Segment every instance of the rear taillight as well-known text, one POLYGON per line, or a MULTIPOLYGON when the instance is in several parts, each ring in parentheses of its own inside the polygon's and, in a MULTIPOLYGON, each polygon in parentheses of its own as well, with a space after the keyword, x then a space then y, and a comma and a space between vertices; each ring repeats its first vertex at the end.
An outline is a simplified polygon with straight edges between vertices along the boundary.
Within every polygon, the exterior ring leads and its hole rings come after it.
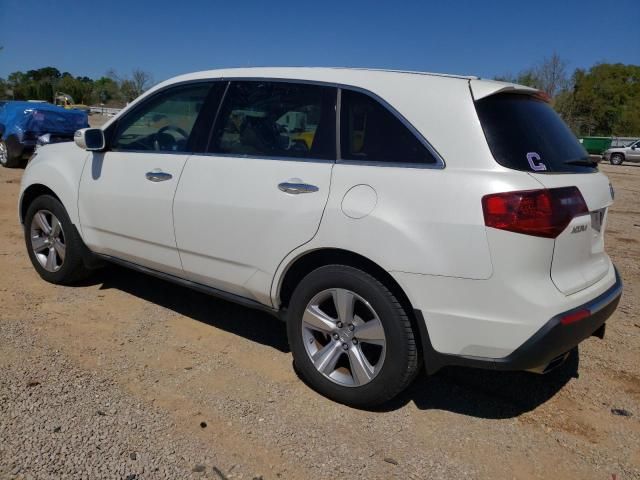
POLYGON ((509 192, 485 195, 482 199, 483 212, 486 226, 518 233, 549 238, 555 238, 564 230, 574 217, 587 214, 588 209, 582 196, 577 187, 563 187, 559 188, 509 192))

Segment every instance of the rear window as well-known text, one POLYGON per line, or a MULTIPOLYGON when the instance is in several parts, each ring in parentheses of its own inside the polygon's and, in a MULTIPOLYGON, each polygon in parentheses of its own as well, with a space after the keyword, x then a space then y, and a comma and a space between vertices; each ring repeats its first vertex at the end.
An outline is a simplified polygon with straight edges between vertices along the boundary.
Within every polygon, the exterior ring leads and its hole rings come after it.
POLYGON ((541 173, 550 172, 579 173, 588 173, 597 171, 597 163, 591 162, 588 154, 571 131, 549 104, 528 95, 518 94, 498 94, 476 101, 476 108, 490 149, 496 161, 501 165, 511 169, 541 173))

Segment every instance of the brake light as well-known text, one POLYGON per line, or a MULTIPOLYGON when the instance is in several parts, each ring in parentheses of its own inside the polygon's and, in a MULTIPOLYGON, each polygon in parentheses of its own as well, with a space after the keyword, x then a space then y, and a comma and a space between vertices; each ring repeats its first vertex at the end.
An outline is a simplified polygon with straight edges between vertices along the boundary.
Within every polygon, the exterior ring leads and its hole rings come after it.
POLYGON ((548 238, 555 238, 564 230, 574 217, 589 213, 585 201, 577 187, 563 187, 559 188, 509 192, 485 195, 482 199, 483 212, 486 226, 494 228, 518 233, 548 238))

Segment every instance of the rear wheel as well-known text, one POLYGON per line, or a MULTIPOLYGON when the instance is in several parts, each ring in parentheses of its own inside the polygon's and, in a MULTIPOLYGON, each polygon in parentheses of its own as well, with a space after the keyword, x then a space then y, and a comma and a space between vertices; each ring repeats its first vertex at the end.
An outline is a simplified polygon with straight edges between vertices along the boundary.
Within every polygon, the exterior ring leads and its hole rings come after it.
POLYGON ((24 227, 25 241, 30 260, 38 273, 44 280, 56 284, 71 284, 85 278, 91 271, 85 267, 83 260, 86 248, 62 204, 55 197, 44 195, 37 198, 32 202, 27 210, 24 227))
POLYGON ((368 407, 380 404, 394 397, 408 386, 418 371, 418 356, 414 334, 408 316, 394 295, 379 281, 365 272, 348 266, 331 265, 316 269, 303 279, 293 293, 287 319, 288 336, 296 368, 302 378, 313 388, 322 394, 341 403, 357 407, 368 407))
POLYGON ((21 152, 17 151, 18 150, 14 144, 17 142, 12 142, 10 137, 6 142, 0 140, 0 164, 4 167, 9 168, 13 168, 20 167, 23 163, 21 156, 21 152))
POLYGON ((624 156, 622 154, 616 153, 614 154, 612 154, 610 158, 610 163, 613 165, 622 165, 624 160, 624 156))

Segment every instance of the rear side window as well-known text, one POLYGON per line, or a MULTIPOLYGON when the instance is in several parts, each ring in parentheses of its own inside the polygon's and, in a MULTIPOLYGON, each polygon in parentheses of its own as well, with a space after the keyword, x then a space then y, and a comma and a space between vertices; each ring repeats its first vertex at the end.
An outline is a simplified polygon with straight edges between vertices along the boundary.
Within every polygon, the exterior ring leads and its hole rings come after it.
POLYGON ((280 82, 238 81, 230 84, 217 121, 210 152, 252 156, 305 158, 334 160, 336 148, 335 135, 335 113, 337 90, 332 87, 280 82))
POLYGON ((550 172, 564 172, 587 173, 597 171, 596 164, 590 161, 588 154, 571 131, 549 104, 528 95, 516 94, 498 94, 476 101, 476 109, 490 149, 496 161, 501 165, 511 169, 541 173, 550 172))
POLYGON ((433 155, 408 127, 403 124, 398 118, 376 100, 362 93, 343 89, 341 96, 341 158, 345 160, 368 162, 383 162, 421 164, 433 164, 438 163, 433 155))

